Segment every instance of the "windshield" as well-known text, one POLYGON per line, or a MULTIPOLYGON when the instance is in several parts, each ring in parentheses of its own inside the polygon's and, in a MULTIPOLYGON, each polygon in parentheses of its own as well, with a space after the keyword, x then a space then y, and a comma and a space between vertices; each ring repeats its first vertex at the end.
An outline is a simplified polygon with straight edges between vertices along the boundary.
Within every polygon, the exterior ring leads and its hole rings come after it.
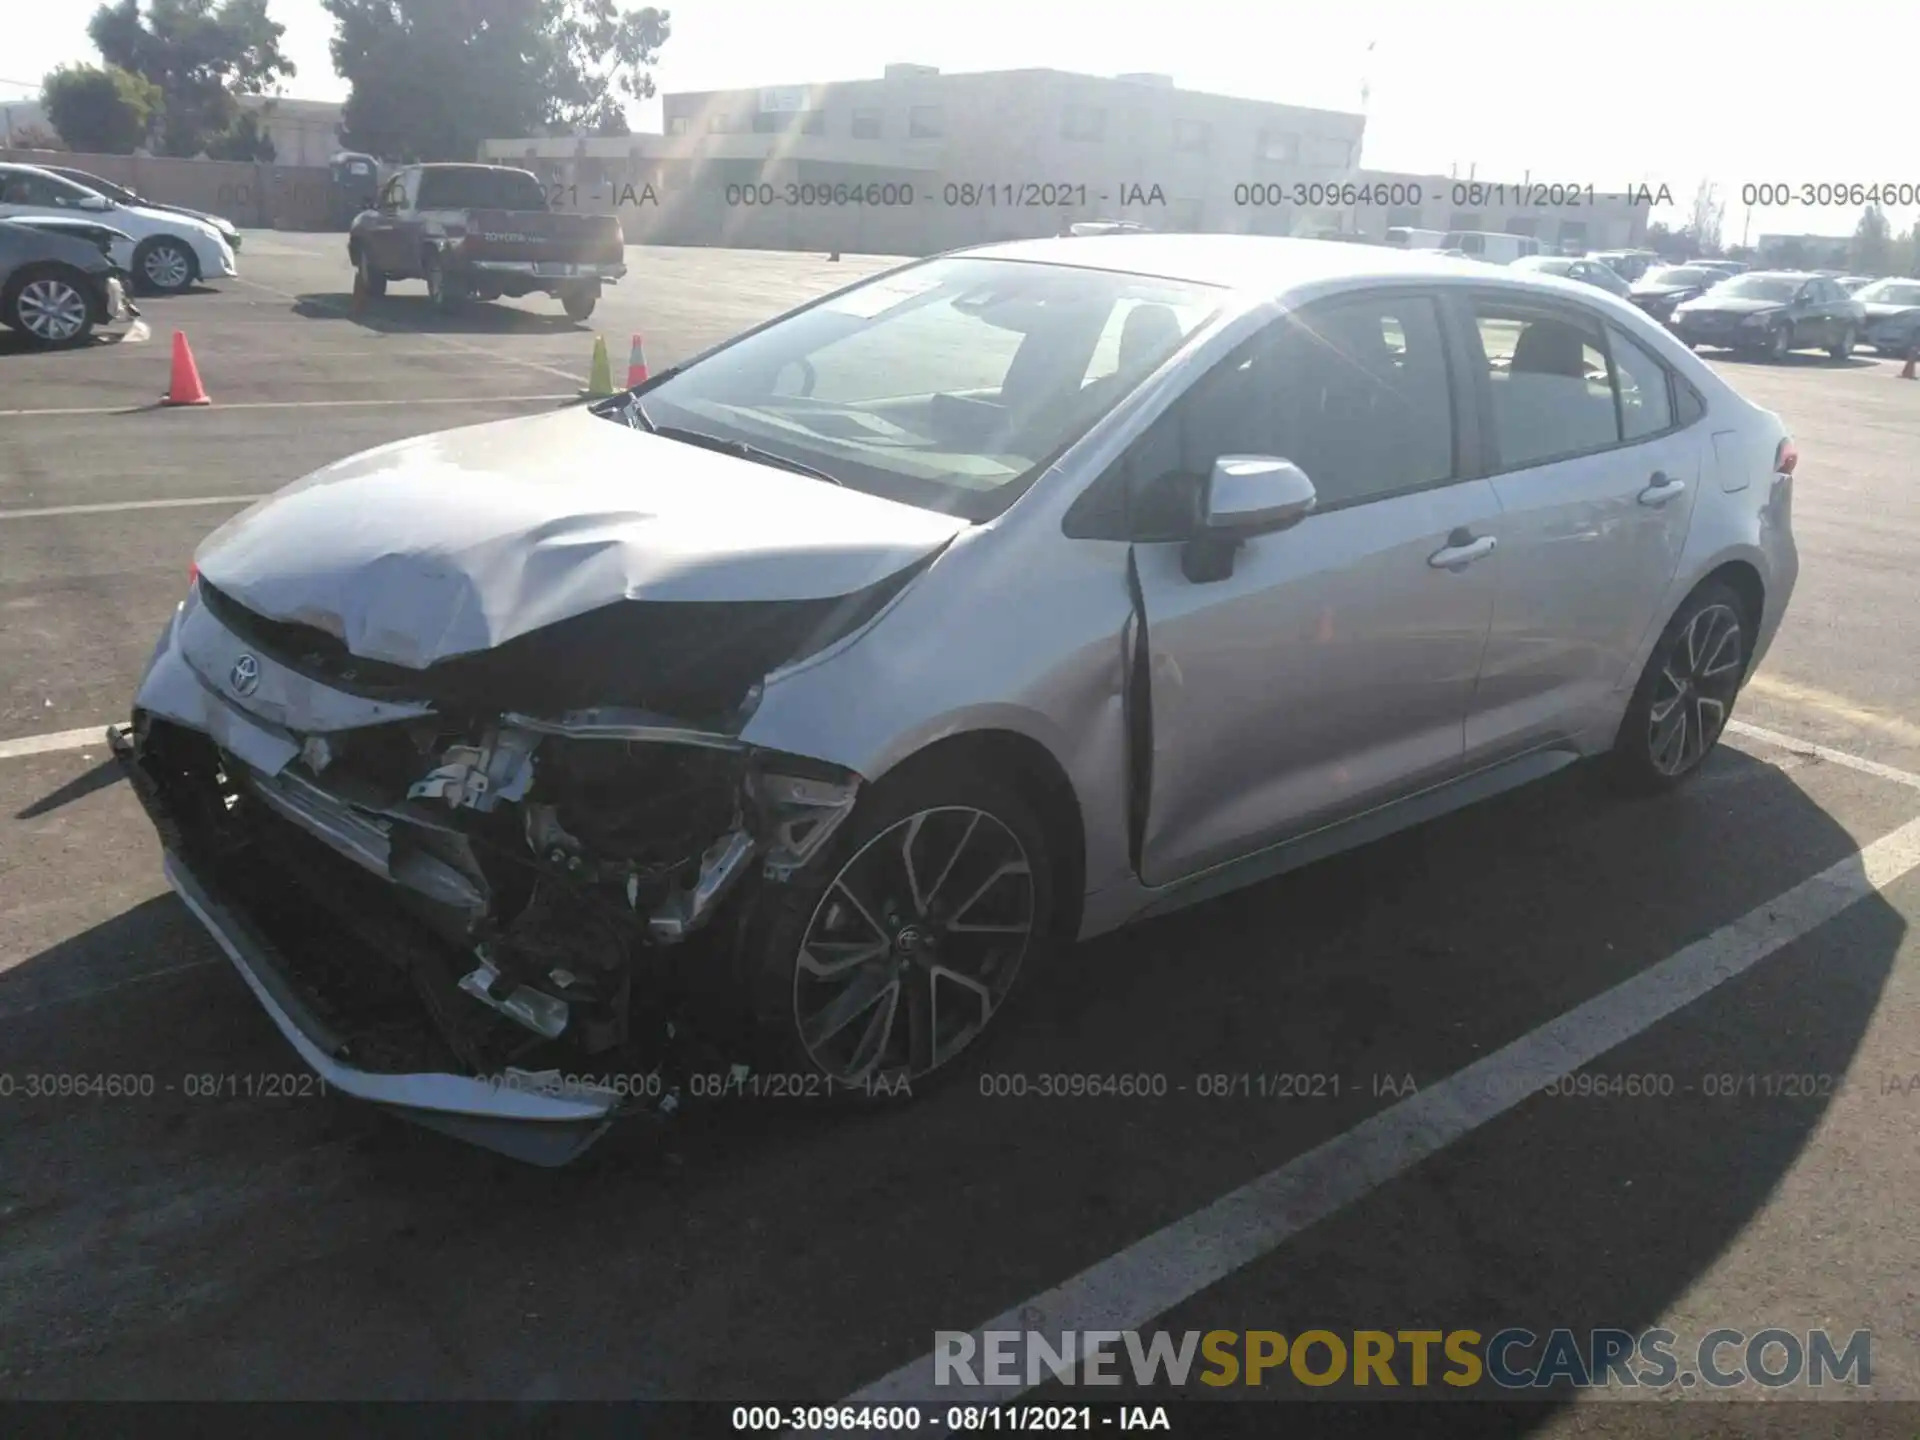
POLYGON ((1888 279, 1874 282, 1855 292, 1855 298, 1868 303, 1920 306, 1920 283, 1888 279))
POLYGON ((71 182, 91 189, 117 203, 130 205, 139 202, 136 194, 124 187, 96 176, 79 172, 61 170, 54 173, 71 182))
POLYGON ((1105 271, 956 257, 898 270, 781 319, 671 376, 639 397, 650 423, 752 445, 822 470, 849 487, 981 521, 1001 512, 1056 455, 1124 397, 1218 311, 1224 293, 1214 287, 1105 271))
POLYGON ((1640 282, 1643 287, 1673 287, 1712 284, 1726 278, 1723 273, 1709 268, 1692 266, 1676 266, 1656 269, 1645 274, 1640 282))
POLYGON ((419 209, 500 209, 524 211, 542 211, 547 208, 544 192, 537 178, 528 171, 481 166, 436 166, 423 169, 417 205, 419 209))
POLYGON ((1798 292, 1802 282, 1794 277, 1744 275, 1730 278, 1715 290, 1718 295, 1735 298, 1790 302, 1798 292))

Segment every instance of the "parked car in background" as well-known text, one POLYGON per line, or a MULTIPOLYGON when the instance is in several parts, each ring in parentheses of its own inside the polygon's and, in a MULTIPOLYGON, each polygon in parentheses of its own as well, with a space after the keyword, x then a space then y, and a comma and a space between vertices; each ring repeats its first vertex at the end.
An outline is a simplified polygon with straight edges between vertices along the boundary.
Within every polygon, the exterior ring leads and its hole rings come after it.
POLYGON ((1837 283, 1850 294, 1855 294, 1865 287, 1874 283, 1876 277, 1853 275, 1845 275, 1838 277, 1837 283))
POLYGON ((1150 228, 1139 222, 1123 220, 1096 220, 1090 221, 1073 222, 1066 227, 1066 233, 1071 236, 1087 236, 1134 233, 1148 233, 1150 228))
POLYGON ((1745 262, 1715 258, 1697 258, 1684 261, 1685 266, 1694 268, 1711 269, 1729 276, 1744 273, 1750 268, 1745 262))
POLYGON ((1529 256, 1513 261, 1513 268, 1560 276, 1594 286, 1622 298, 1629 297, 1631 287, 1608 266, 1597 260, 1559 256, 1529 256))
POLYGON ((1798 349, 1823 349, 1836 361, 1846 359, 1866 325, 1865 306, 1827 277, 1792 271, 1761 271, 1728 278, 1707 292, 1672 309, 1669 324, 1675 335, 1689 346, 1702 345, 1763 352, 1778 361, 1798 349))
POLYGON ((1410 249, 1427 249, 1438 250, 1446 247, 1446 232, 1413 227, 1393 226, 1386 229, 1384 238, 1387 245, 1410 249))
POLYGON ((1500 264, 1507 264, 1523 256, 1540 254, 1540 245, 1536 237, 1496 232, 1472 231, 1452 231, 1444 235, 1442 248, 1460 250, 1472 257, 1500 264))
POLYGON ((331 1088, 527 1159, 564 1164, 621 1110, 679 1090, 673 997, 718 1052, 812 1092, 893 1095, 968 1057, 1051 950, 1281 873, 1593 758, 1629 789, 1668 791, 1702 770, 1783 619, 1798 575, 1791 500, 1798 455, 1784 424, 1629 306, 1525 271, 1467 268, 1388 249, 1236 235, 1129 235, 988 245, 899 267, 775 319, 607 401, 383 444, 245 510, 204 541, 111 744, 163 840, 165 873, 290 1042, 331 1088))
POLYGON ((1676 305, 1700 295, 1729 278, 1716 269, 1688 265, 1657 267, 1646 272, 1630 286, 1629 300, 1655 319, 1664 323, 1676 305))
POLYGON ((132 257, 137 244, 131 235, 91 216, 79 215, 35 215, 19 217, 9 222, 50 233, 60 234, 84 241, 101 249, 122 273, 122 286, 131 286, 132 257))
POLYGON ((118 203, 99 192, 37 166, 0 163, 0 218, 46 215, 94 216, 135 238, 131 270, 135 282, 143 288, 166 294, 181 293, 200 280, 232 277, 238 273, 233 250, 212 226, 186 215, 118 203))
POLYGON ((22 335, 29 344, 45 348, 83 342, 97 328, 129 324, 138 312, 128 303, 120 269, 101 245, 75 235, 18 221, 0 220, 0 323, 22 335))
POLYGON ((1640 250, 1592 251, 1587 258, 1597 259, 1606 264, 1630 283, 1640 278, 1652 266, 1665 263, 1655 252, 1640 250))
POLYGON ((349 233, 348 254, 366 296, 382 296, 390 279, 424 279, 434 307, 450 312, 469 299, 487 300, 541 293, 559 298, 569 318, 579 322, 592 315, 603 285, 615 283, 626 273, 623 232, 616 216, 555 212, 537 176, 523 169, 473 164, 422 164, 403 167, 382 188, 377 208, 356 215, 349 233))
POLYGON ((1887 278, 1874 281, 1853 293, 1853 299, 1862 305, 1864 327, 1859 338, 1883 355, 1904 356, 1920 336, 1920 278, 1887 278))
POLYGON ((127 187, 82 170, 64 166, 45 165, 41 168, 102 194, 120 205, 187 216, 201 221, 213 227, 237 255, 242 243, 241 232, 226 218, 187 207, 155 201, 141 196, 127 187))

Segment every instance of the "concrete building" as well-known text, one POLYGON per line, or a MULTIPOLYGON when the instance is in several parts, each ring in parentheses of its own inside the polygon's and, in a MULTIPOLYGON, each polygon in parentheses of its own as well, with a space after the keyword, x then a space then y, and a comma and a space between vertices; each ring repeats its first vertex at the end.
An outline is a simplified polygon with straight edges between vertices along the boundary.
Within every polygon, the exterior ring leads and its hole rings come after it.
POLYGON ((274 147, 273 163, 283 166, 324 166, 344 147, 340 136, 344 102, 250 95, 239 98, 243 109, 258 115, 261 126, 274 147))
POLYGON ((1533 236, 1545 252, 1584 254, 1591 250, 1639 248, 1645 240, 1651 207, 1649 198, 1623 192, 1606 194, 1597 186, 1534 182, 1529 175, 1517 183, 1441 175, 1361 169, 1352 178, 1366 202, 1354 205, 1344 227, 1374 239, 1383 238, 1388 228, 1400 226, 1440 231, 1475 230, 1533 236))
POLYGON ((742 90, 676 93, 663 96, 664 135, 572 140, 489 139, 483 158, 533 165, 570 205, 613 194, 632 240, 921 254, 971 243, 1052 234, 1079 220, 1130 219, 1158 229, 1295 234, 1340 226, 1344 207, 1323 188, 1350 178, 1359 161, 1363 116, 1182 90, 1165 75, 1092 76, 1045 69, 957 74, 917 65, 891 65, 879 79, 742 90))

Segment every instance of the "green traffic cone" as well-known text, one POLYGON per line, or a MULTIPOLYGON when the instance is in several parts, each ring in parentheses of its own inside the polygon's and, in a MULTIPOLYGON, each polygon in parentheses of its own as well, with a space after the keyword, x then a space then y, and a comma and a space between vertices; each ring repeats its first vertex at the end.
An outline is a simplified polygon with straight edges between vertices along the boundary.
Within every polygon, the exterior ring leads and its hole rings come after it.
POLYGON ((609 356, 604 336, 596 335, 589 380, 586 395, 592 398, 603 398, 617 393, 612 385, 609 356))

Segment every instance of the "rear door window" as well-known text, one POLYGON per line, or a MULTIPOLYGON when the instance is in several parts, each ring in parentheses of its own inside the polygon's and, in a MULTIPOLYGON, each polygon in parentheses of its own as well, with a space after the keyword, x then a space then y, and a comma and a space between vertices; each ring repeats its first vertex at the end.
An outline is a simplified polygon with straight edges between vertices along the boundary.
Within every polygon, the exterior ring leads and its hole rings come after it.
POLYGON ((1518 469, 1604 448, 1621 442, 1620 423, 1600 325, 1596 320, 1483 298, 1474 300, 1474 316, 1486 363, 1494 434, 1500 469, 1518 469))

